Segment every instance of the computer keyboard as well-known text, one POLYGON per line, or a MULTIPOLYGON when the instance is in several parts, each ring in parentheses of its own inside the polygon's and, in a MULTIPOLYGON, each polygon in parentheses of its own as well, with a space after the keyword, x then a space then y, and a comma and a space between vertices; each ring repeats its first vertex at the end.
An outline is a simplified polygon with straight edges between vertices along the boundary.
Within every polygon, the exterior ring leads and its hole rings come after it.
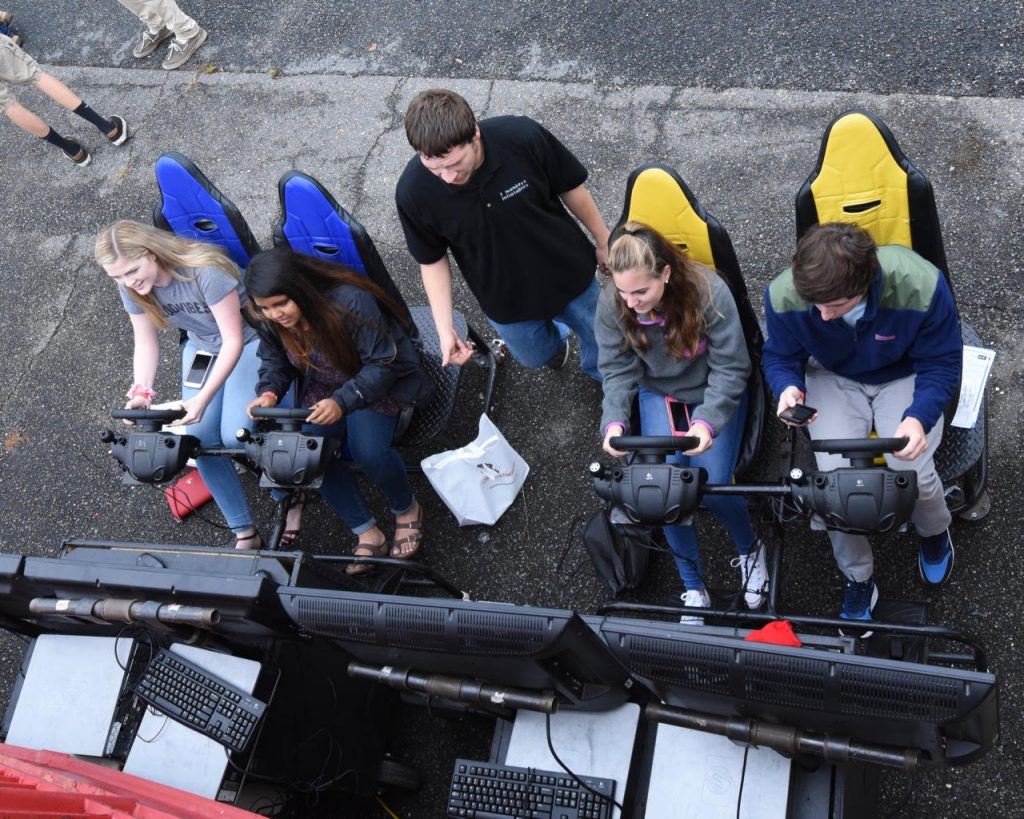
POLYGON ((160 649, 152 658, 141 678, 135 685, 134 690, 139 697, 167 716, 235 751, 244 751, 266 707, 265 703, 176 654, 160 649))
POLYGON ((601 795, 596 795, 582 786, 565 772, 555 772, 461 759, 456 759, 446 816, 472 819, 600 819, 611 819, 615 780, 582 775, 579 779, 601 795))

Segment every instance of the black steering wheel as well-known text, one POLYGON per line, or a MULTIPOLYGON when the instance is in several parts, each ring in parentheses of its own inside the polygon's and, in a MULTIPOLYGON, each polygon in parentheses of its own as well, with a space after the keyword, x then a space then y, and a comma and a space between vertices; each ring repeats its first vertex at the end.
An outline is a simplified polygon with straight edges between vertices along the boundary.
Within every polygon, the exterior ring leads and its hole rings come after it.
POLYGON ((111 418, 131 421, 138 425, 141 432, 154 432, 159 430, 164 424, 181 419, 186 415, 186 411, 182 408, 150 409, 133 409, 124 408, 120 409, 112 409, 111 418))
POLYGON ((610 439, 608 444, 619 450, 636 452, 644 454, 668 454, 674 452, 683 452, 694 448, 700 444, 700 439, 695 436, 618 436, 610 439))
POLYGON ((834 454, 845 452, 876 453, 895 452, 904 448, 910 440, 905 437, 897 438, 862 438, 840 439, 827 439, 815 440, 811 442, 812 451, 834 454))
POLYGON ((909 440, 906 436, 897 438, 869 438, 829 439, 811 440, 812 451, 833 454, 839 454, 848 459, 853 466, 868 466, 875 458, 887 453, 897 452, 907 446, 909 440))
POLYGON ((299 432, 302 425, 311 412, 310 408, 301 407, 295 408, 267 407, 253 407, 251 413, 253 417, 277 421, 283 431, 299 432))

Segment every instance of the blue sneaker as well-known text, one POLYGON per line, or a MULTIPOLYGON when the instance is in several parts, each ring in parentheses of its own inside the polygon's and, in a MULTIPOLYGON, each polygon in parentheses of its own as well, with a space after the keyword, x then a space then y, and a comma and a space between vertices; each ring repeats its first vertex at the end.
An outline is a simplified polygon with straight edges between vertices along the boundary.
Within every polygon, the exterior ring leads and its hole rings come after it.
POLYGON ((942 586, 951 575, 955 557, 955 551, 948 529, 936 535, 922 538, 918 561, 919 573, 925 586, 935 588, 942 586))
MULTIPOLYGON (((844 586, 843 607, 839 615, 841 619, 855 621, 871 622, 873 609, 879 597, 878 589, 872 577, 862 583, 847 579, 844 586)), ((871 636, 871 630, 861 633, 855 635, 864 638, 871 636)))

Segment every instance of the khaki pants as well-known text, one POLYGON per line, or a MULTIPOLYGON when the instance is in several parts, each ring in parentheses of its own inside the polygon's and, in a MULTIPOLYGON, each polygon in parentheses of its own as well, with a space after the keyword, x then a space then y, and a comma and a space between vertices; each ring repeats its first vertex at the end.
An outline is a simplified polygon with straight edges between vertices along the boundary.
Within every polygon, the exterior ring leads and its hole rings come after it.
POLYGON ((174 0, 116 0, 131 11, 153 32, 165 27, 171 31, 179 42, 183 42, 196 34, 200 26, 191 18, 182 12, 174 0))
MULTIPOLYGON (((808 365, 806 375, 806 404, 818 409, 818 418, 807 428, 812 439, 865 438, 869 436, 873 425, 879 437, 891 437, 912 401, 915 377, 911 376, 878 385, 863 384, 823 369, 812 359, 808 365)), ((944 421, 941 417, 927 434, 927 450, 914 461, 901 461, 886 453, 887 466, 896 470, 914 470, 917 474, 919 496, 911 519, 919 535, 923 537, 941 533, 951 524, 951 516, 946 505, 943 488, 934 464, 934 454, 942 439, 944 421)), ((837 564, 844 576, 857 582, 864 582, 874 575, 872 548, 865 536, 829 530, 828 534, 837 564)), ((850 465, 847 460, 838 455, 815 453, 819 470, 827 470, 850 465)))
POLYGON ((0 34, 0 112, 4 111, 17 101, 10 92, 10 85, 25 85, 32 84, 37 81, 42 72, 36 61, 13 42, 8 36, 0 34))

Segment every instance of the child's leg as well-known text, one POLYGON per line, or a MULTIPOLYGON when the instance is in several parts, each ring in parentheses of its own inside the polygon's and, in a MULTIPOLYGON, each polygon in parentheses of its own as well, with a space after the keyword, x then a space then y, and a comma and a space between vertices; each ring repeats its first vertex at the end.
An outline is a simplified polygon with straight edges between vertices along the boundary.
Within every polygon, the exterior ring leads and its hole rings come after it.
POLYGON ((41 72, 36 82, 37 88, 56 102, 92 124, 105 136, 109 139, 115 139, 118 135, 121 125, 109 119, 102 117, 92 109, 66 85, 49 73, 41 72))
POLYGON ((4 108, 4 114, 18 127, 39 138, 45 138, 51 129, 42 119, 16 101, 4 108))
POLYGON ((16 125, 29 133, 42 139, 57 147, 79 164, 87 164, 88 152, 78 141, 61 136, 36 115, 19 103, 15 102, 4 109, 4 114, 16 125))

